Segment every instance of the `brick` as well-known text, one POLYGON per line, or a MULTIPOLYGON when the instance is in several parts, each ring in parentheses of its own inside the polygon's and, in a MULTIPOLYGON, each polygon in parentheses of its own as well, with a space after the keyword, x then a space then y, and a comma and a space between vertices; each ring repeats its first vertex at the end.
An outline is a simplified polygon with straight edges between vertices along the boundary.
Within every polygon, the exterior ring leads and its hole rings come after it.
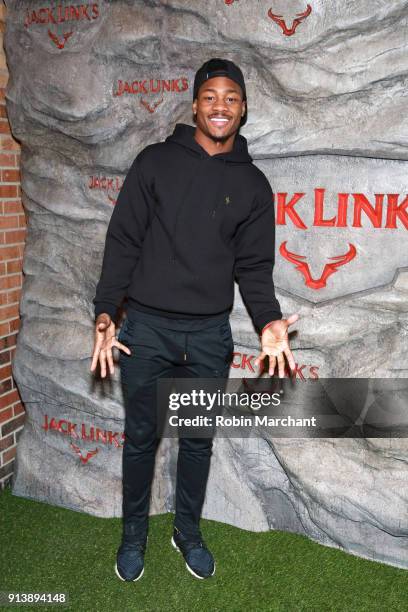
POLYGON ((18 260, 9 261, 5 263, 7 272, 7 274, 10 274, 18 272, 21 273, 23 264, 23 260, 21 259, 16 259, 18 260))
POLYGON ((0 368, 0 379, 2 380, 12 376, 12 372, 11 367, 10 365, 4 365, 4 366, 0 368))
POLYGON ((15 150, 19 150, 20 148, 20 144, 13 138, 6 135, 2 135, 2 137, 0 137, 0 149, 3 150, 10 151, 15 150))
POLYGON ((0 276, 0 290, 6 289, 10 289, 23 286, 22 285, 22 278, 20 274, 11 274, 13 275, 3 277, 2 279, 0 276))
POLYGON ((4 393, 12 389, 13 384, 11 378, 7 378, 7 379, 0 381, 0 394, 4 393))
POLYGON ((14 416, 17 416, 26 412, 24 405, 20 402, 17 404, 16 404, 13 406, 14 416))
POLYGON ((0 352, 0 365, 3 365, 7 363, 11 363, 11 356, 10 351, 7 350, 5 351, 0 352))
POLYGON ((19 401, 19 394, 17 390, 14 390, 10 392, 1 396, 0 399, 0 409, 8 407, 15 403, 19 401))
POLYGON ((17 186, 15 185, 0 185, 0 197, 3 198, 16 197, 18 193, 17 186))
POLYGON ((3 479, 4 477, 12 474, 14 470, 14 460, 5 465, 0 468, 0 479, 3 479))
POLYGON ((0 308, 0 320, 4 321, 8 319, 14 318, 19 316, 19 306, 17 305, 8 305, 8 306, 0 308))
POLYGON ((15 457, 17 448, 16 446, 15 446, 11 448, 2 453, 2 464, 5 464, 15 457))
POLYGON ((3 229, 14 229, 18 227, 19 217, 19 215, 8 215, 0 218, 0 228, 3 229))
MULTIPOLYGON (((7 135, 11 134, 11 130, 9 122, 7 118, 1 118, 0 121, 0 133, 3 134, 7 134, 7 135)), ((1 70, 1 65, 2 57, 0 53, 0 55, 0 68, 1 70)))
POLYGON ((0 490, 4 490, 7 488, 11 488, 12 485, 13 475, 12 473, 9 477, 7 477, 0 481, 0 490))
POLYGON ((27 226, 27 220, 25 214, 19 214, 18 217, 19 223, 19 227, 22 227, 26 228, 27 226))
POLYGON ((12 432, 16 430, 23 425, 24 425, 26 415, 25 413, 21 415, 17 417, 16 417, 2 425, 2 434, 1 434, 3 437, 12 432))
POLYGON ((13 201, 7 201, 3 202, 4 210, 4 214, 13 214, 17 213, 18 214, 25 213, 22 203, 20 199, 17 199, 13 201))
POLYGON ((0 351, 11 347, 16 346, 17 334, 10 334, 6 337, 0 338, 0 351))
POLYGON ((3 438, 0 438, 0 451, 8 448, 13 445, 14 445, 15 441, 14 439, 14 435, 13 433, 3 438))
POLYGON ((20 182, 21 180, 20 171, 17 169, 3 169, 2 172, 2 180, 5 182, 20 182))
POLYGON ((20 253, 19 246, 17 245, 10 245, 0 249, 0 259, 3 261, 12 259, 16 259, 20 258, 20 253))
POLYGON ((15 168, 16 166, 16 162, 15 155, 13 154, 1 153, 0 156, 0 167, 4 168, 5 167, 15 168))
POLYGON ((8 322, 4 323, 0 323, 0 337, 6 335, 4 334, 9 334, 10 331, 9 324, 8 322))
POLYGON ((11 230, 7 231, 5 236, 6 240, 6 244, 14 244, 22 242, 25 242, 26 233, 26 229, 20 229, 18 230, 11 230))
POLYGON ((12 407, 7 407, 9 408, 2 409, 0 412, 0 423, 4 423, 4 422, 9 420, 10 419, 14 416, 12 407))
POLYGON ((20 318, 16 318, 9 322, 10 332, 12 332, 19 331, 20 327, 20 318))
POLYGON ((0 276, 2 276, 6 274, 6 264, 5 262, 1 262, 0 265, 0 276))
POLYGON ((20 303, 22 291, 21 289, 16 289, 12 291, 9 291, 6 293, 7 297, 7 303, 10 304, 20 303))

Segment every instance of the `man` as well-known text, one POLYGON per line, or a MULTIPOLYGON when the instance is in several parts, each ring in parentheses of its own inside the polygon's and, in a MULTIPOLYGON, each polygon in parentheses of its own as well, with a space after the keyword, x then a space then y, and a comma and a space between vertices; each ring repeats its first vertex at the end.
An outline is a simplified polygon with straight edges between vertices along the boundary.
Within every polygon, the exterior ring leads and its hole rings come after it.
MULTIPOLYGON (((214 58, 204 64, 195 75, 192 107, 197 127, 179 123, 166 141, 146 146, 136 157, 125 179, 108 227, 101 275, 94 300, 96 320, 92 372, 100 362, 101 377, 106 377, 106 361, 113 374, 112 346, 121 350, 119 360, 125 400, 125 439, 123 451, 123 533, 114 570, 122 580, 138 580, 144 572, 144 555, 147 539, 149 504, 155 454, 158 443, 155 398, 157 379, 175 376, 227 379, 233 347, 229 317, 234 295, 235 276, 256 328, 261 334, 262 349, 257 364, 269 355, 269 374, 273 374, 277 365, 280 378, 284 376, 285 355, 292 370, 296 366, 288 343, 288 326, 298 319, 296 314, 284 320, 274 292, 272 273, 274 262, 274 218, 273 193, 266 177, 252 162, 245 138, 237 133, 247 117, 246 90, 242 70, 231 61, 214 58), (128 298, 127 317, 116 340, 114 319, 124 296, 128 298)), ((212 438, 180 438, 177 468, 176 507, 172 545, 184 555, 187 568, 196 578, 204 579, 214 574, 215 562, 202 537, 199 524, 212 452, 212 438)))

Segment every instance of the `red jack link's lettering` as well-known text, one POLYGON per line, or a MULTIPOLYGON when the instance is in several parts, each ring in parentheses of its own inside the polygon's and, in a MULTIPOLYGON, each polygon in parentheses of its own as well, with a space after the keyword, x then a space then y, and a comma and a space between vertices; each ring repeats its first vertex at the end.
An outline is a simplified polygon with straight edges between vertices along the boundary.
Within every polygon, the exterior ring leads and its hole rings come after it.
POLYGON ((255 372, 255 370, 252 364, 252 359, 256 358, 255 357, 254 355, 249 355, 243 354, 242 363, 241 368, 244 369, 248 368, 251 372, 255 372))
MULTIPOLYGON (((337 193, 337 214, 329 218, 325 218, 325 188, 314 188, 313 227, 346 227, 363 228, 362 217, 363 213, 373 228, 398 229, 402 227, 408 230, 408 195, 399 205, 398 201, 400 194, 388 194, 378 193, 374 194, 374 203, 365 195, 361 193, 337 193), (353 219, 349 224, 347 218, 348 208, 352 208, 353 219), (349 196, 353 197, 353 203, 349 207, 349 196), (386 207, 386 220, 384 225, 384 211, 386 207), (387 195, 387 205, 384 204, 385 195, 387 195), (402 224, 397 227, 397 219, 402 224)), ((288 192, 277 192, 277 204, 276 225, 286 225, 289 219, 296 228, 305 230, 309 228, 299 210, 294 208, 305 194, 304 192, 296 192, 287 203, 288 192)))
POLYGON ((296 227, 303 229, 307 229, 307 227, 294 209, 294 207, 297 203, 306 193, 295 193, 291 199, 287 204, 286 201, 287 193, 278 193, 277 204, 277 224, 286 225, 286 216, 287 214, 296 227))
MULTIPOLYGON (((301 365, 296 363, 293 371, 291 371, 287 363, 285 361, 285 373, 288 377, 299 378, 306 381, 303 371, 307 367, 311 378, 318 378, 318 372, 319 366, 307 366, 307 364, 303 364, 301 365)), ((252 364, 252 360, 256 357, 254 354, 248 355, 244 353, 234 352, 231 367, 235 368, 245 369, 255 372, 255 370, 252 364)), ((258 375, 261 375, 266 368, 265 359, 259 363, 258 375)))
POLYGON ((130 83, 130 82, 118 79, 117 91, 112 94, 115 96, 120 96, 125 93, 130 94, 142 94, 170 92, 182 93, 188 89, 188 81, 186 77, 181 77, 174 79, 154 79, 136 80, 130 83))
MULTIPOLYGON (((88 441, 100 441, 106 444, 113 445, 118 448, 124 445, 118 441, 119 434, 121 436, 121 440, 124 441, 124 433, 114 432, 91 426, 89 428, 89 434, 87 431, 87 427, 85 423, 81 423, 81 438, 88 441)), ((72 437, 73 438, 78 438, 80 437, 76 429, 78 424, 65 419, 57 419, 53 417, 50 420, 47 414, 45 414, 43 423, 40 427, 46 431, 53 430, 63 435, 72 437)))
POLYGON ((72 5, 64 7, 60 5, 54 9, 50 7, 43 7, 36 10, 26 11, 24 22, 24 27, 28 28, 31 24, 55 24, 55 25, 69 21, 79 21, 84 19, 90 21, 99 17, 99 8, 98 3, 94 3, 90 6, 89 4, 77 5, 72 5), (88 12, 91 7, 91 16, 88 12))
POLYGON ((388 201, 387 218, 385 227, 387 228, 396 229, 396 218, 398 217, 404 225, 407 230, 408 228, 408 215, 406 211, 408 204, 408 196, 406 196, 402 203, 398 206, 398 200, 399 194, 388 194, 388 201))
POLYGON ((336 217, 327 220, 323 219, 324 195, 325 189, 315 189, 315 203, 314 226, 334 226, 336 221, 336 217))

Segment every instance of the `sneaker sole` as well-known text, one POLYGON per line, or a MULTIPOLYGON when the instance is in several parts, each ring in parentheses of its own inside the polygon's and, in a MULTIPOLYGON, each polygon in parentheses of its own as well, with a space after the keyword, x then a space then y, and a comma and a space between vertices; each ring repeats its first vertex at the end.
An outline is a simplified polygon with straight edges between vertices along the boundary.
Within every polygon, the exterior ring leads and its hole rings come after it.
POLYGON ((133 582, 137 581, 143 576, 144 572, 144 566, 142 569, 141 573, 135 578, 131 580, 127 580, 121 576, 118 570, 117 563, 116 561, 115 566, 115 572, 116 574, 120 579, 121 580, 126 582, 135 581, 133 582))
MULTIPOLYGON (((186 567, 191 574, 198 579, 205 580, 206 578, 207 577, 200 576, 193 571, 190 567, 186 561, 185 563, 186 567)), ((171 542, 172 546, 176 549, 176 551, 182 554, 182 552, 175 542, 173 537, 172 535, 171 542)), ((213 576, 215 572, 216 567, 215 560, 214 563, 214 569, 212 573, 211 573, 209 577, 213 576)))

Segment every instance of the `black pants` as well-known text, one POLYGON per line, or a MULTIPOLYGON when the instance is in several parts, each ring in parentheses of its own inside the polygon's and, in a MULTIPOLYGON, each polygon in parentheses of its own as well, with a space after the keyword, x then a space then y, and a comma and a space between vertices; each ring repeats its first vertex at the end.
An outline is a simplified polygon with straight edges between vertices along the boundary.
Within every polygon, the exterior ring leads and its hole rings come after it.
MULTIPOLYGON (((119 362, 125 406, 125 437, 123 451, 123 512, 124 534, 137 536, 147 533, 151 488, 154 470, 155 454, 160 440, 157 435, 156 383, 160 377, 171 378, 214 378, 227 379, 233 352, 233 343, 228 313, 200 320, 174 319, 141 312, 129 308, 126 319, 117 339, 131 349, 131 356, 120 350, 119 362)), ((213 444, 212 438, 180 438, 177 466, 176 501, 174 525, 187 536, 199 535, 199 522, 205 495, 213 444)))

